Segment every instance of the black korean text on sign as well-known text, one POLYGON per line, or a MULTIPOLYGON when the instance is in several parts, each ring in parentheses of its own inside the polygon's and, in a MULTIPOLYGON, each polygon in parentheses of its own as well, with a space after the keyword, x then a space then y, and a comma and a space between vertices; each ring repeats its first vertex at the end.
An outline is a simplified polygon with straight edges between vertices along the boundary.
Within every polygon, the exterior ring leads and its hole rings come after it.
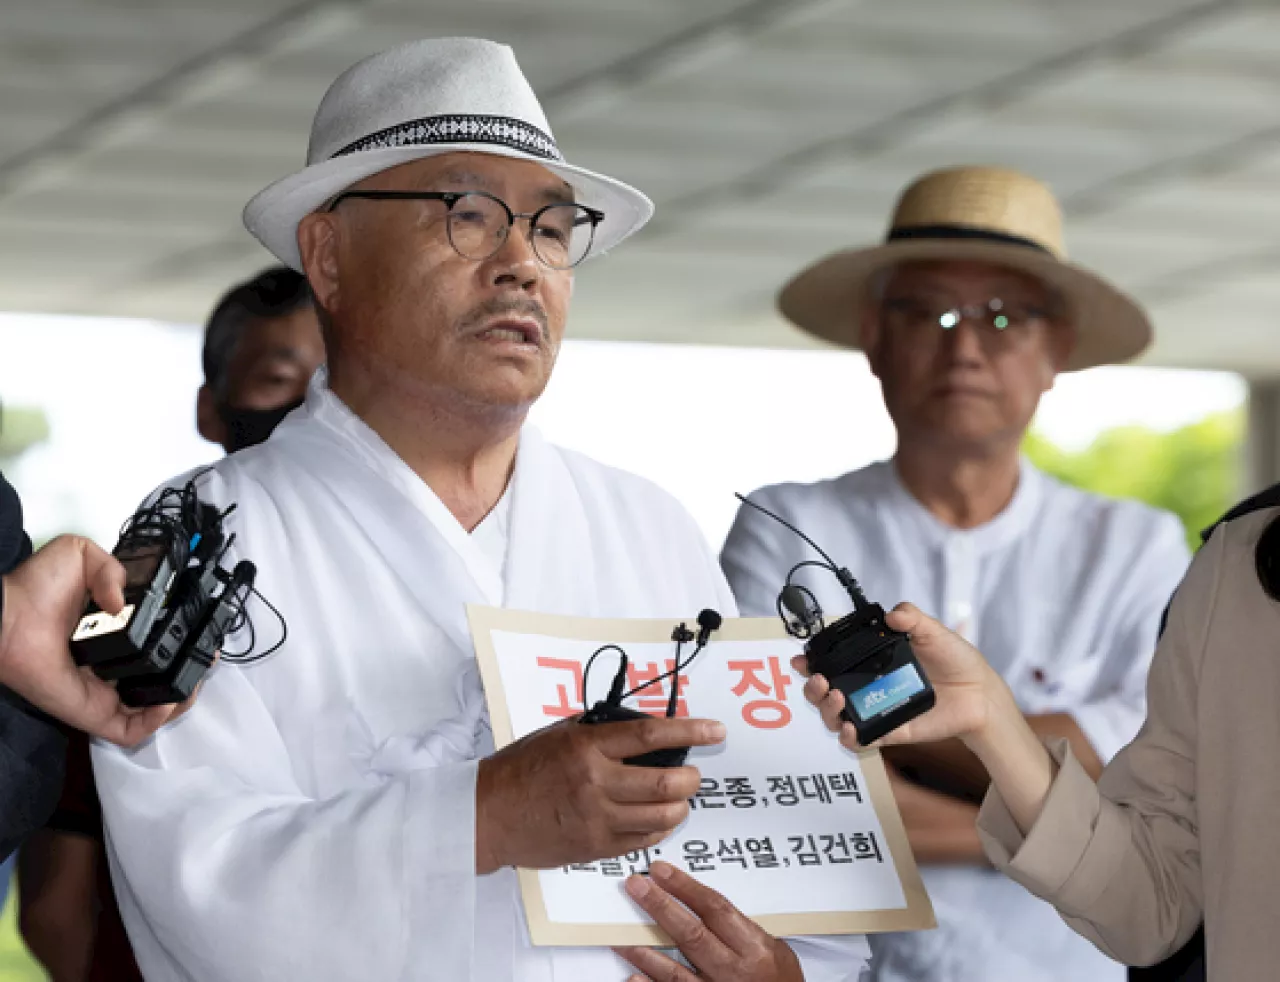
POLYGON ((770 837, 722 839, 713 844, 704 840, 687 840, 683 845, 683 862, 688 871, 694 873, 733 868, 774 869, 795 866, 845 865, 861 860, 885 861, 875 832, 856 832, 852 833, 810 834, 788 837, 789 855, 779 856, 770 837))
POLYGON ((691 809, 699 808, 704 809, 722 809, 726 807, 724 800, 725 792, 720 789, 720 784, 717 780, 709 778, 703 778, 700 782, 699 790, 690 802, 691 809))
POLYGON ((718 809, 726 807, 726 802, 733 807, 739 809, 756 807, 760 802, 760 797, 754 789, 749 777, 726 777, 722 783, 713 778, 702 778, 698 792, 689 802, 691 809, 718 809))
POLYGON ((562 867, 562 871, 567 874, 576 873, 598 874, 610 877, 621 878, 637 873, 647 873, 653 857, 661 854, 659 850, 646 849, 628 853, 623 856, 591 863, 577 864, 562 867))
POLYGON ((747 866, 747 858, 744 852, 742 844, 738 838, 726 840, 720 840, 717 855, 718 860, 721 865, 736 865, 745 870, 747 866))
POLYGON ((726 788, 726 794, 730 796, 730 803, 736 808, 751 808, 757 805, 757 796, 751 785, 749 777, 729 777, 725 780, 726 788))
POLYGON ((800 800, 799 796, 796 792, 795 782, 793 778, 785 776, 767 777, 769 793, 774 796, 773 800, 778 804, 790 807, 798 804, 800 800))
POLYGON ((855 859, 873 859, 878 862, 883 862, 882 854, 874 833, 853 833, 850 837, 855 859))
POLYGON ((801 776, 797 780, 803 799, 815 799, 824 804, 830 804, 832 799, 826 778, 822 775, 801 776))
POLYGON ((711 846, 703 840, 686 840, 683 846, 683 860, 689 872, 711 872, 716 868, 711 846))
MULTIPOLYGON (((772 802, 785 807, 795 806, 802 800, 814 800, 824 804, 831 804, 837 798, 852 798, 860 804, 863 800, 854 773, 826 775, 817 774, 797 777, 785 776, 767 776, 767 794, 772 796, 772 802)), ((766 797, 763 803, 767 805, 770 799, 766 797)))
POLYGON ((750 854, 753 867, 759 869, 765 869, 780 868, 781 862, 775 851, 771 838, 766 837, 759 839, 746 839, 745 844, 746 850, 750 854))
POLYGON ((791 854, 801 866, 821 865, 822 859, 812 835, 789 837, 788 841, 791 847, 791 854))
POLYGON ((831 792, 837 797, 853 797, 858 803, 862 803, 862 796, 859 790, 855 776, 850 772, 845 774, 829 775, 829 784, 831 792))

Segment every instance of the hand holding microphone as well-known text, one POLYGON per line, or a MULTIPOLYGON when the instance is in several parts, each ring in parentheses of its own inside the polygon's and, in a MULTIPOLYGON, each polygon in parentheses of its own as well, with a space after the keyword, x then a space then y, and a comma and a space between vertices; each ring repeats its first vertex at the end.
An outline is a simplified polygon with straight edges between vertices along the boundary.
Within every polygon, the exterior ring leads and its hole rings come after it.
MULTIPOLYGON (((723 617, 713 609, 703 609, 696 618, 699 629, 695 637, 684 623, 677 625, 672 634, 676 649, 673 667, 668 671, 624 693, 623 688, 629 663, 626 653, 616 645, 604 645, 594 653, 583 670, 583 706, 589 705, 586 691, 589 672, 596 657, 605 651, 616 650, 620 655, 620 663, 607 698, 595 704, 578 721, 587 725, 637 721, 652 718, 647 714, 621 704, 623 700, 668 678, 672 679, 671 690, 665 718, 674 719, 679 700, 680 673, 686 669, 709 642, 711 634, 723 624, 723 617), (681 650, 692 639, 696 647, 686 660, 681 661, 681 650)), ((624 759, 624 763, 636 766, 666 768, 683 766, 689 749, 688 745, 662 748, 624 759)))

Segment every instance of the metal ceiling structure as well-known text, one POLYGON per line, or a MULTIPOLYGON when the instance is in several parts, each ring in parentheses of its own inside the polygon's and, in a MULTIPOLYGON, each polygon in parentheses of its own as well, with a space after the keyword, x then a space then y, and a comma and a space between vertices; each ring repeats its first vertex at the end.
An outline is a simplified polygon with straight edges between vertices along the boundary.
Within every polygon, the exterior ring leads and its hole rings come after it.
POLYGON ((1280 377, 1280 275, 1280 3, 1222 0, 279 0, 0 0, 0 309, 199 321, 222 289, 269 259, 239 226, 239 211, 251 193, 301 164, 314 106, 337 73, 367 54, 415 37, 472 34, 510 43, 543 102, 567 158, 634 183, 656 199, 659 214, 647 231, 581 271, 571 331, 585 337, 779 346, 809 343, 773 313, 772 294, 789 274, 826 250, 879 239, 896 191, 924 169, 955 163, 1006 163, 1048 180, 1066 203, 1070 251, 1149 304, 1160 335, 1151 363, 1234 369, 1254 377, 1280 377))

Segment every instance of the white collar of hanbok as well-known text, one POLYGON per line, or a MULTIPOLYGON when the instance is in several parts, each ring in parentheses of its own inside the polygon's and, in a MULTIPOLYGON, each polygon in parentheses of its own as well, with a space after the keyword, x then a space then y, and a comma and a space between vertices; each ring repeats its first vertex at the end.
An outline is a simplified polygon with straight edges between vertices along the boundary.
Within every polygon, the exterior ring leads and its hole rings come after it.
POLYGON ((379 435, 329 388, 327 369, 322 367, 316 374, 308 389, 304 414, 337 436, 376 473, 403 494, 432 524, 448 546, 458 555, 489 604, 500 605, 504 594, 500 570, 483 552, 439 497, 379 435))
MULTIPOLYGON (((514 472, 507 492, 510 496, 509 541, 505 572, 493 563, 427 484, 373 430, 330 390, 323 367, 310 384, 305 406, 285 420, 276 433, 283 449, 293 441, 319 438, 340 446, 413 506, 465 570, 471 589, 448 569, 442 569, 443 582, 454 584, 447 592, 467 602, 587 615, 596 613, 600 599, 594 568, 594 550, 604 546, 592 536, 580 491, 563 455, 528 424, 522 427, 514 472)), ((367 501, 353 516, 387 553, 424 546, 421 538, 383 526, 392 516, 370 514, 367 501)), ((341 463, 327 468, 318 451, 303 451, 296 458, 313 470, 323 468, 330 478, 350 480, 354 475, 341 473, 341 463)), ((362 490, 375 494, 368 481, 361 481, 362 490)), ((412 569, 414 563, 392 564, 412 569)), ((420 584, 415 592, 429 592, 420 584)))
POLYGON ((1030 527, 1045 492, 1043 474, 1022 457, 1017 486, 1009 503, 990 521, 971 529, 957 529, 944 523, 927 510, 903 484, 893 461, 887 462, 886 469, 889 497, 893 504, 911 517, 924 534, 930 545, 939 548, 949 541, 965 539, 971 543, 976 554, 980 555, 1000 549, 1021 537, 1030 527))

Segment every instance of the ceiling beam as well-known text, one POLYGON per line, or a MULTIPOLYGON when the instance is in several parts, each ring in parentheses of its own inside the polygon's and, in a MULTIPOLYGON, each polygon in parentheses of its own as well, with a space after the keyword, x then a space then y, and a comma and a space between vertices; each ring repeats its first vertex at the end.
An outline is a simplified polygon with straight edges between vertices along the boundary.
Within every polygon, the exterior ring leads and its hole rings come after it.
MULTIPOLYGON (((861 0, 751 0, 724 13, 682 30, 599 69, 577 77, 540 93, 542 103, 557 119, 597 110, 604 101, 624 99, 628 90, 662 77, 693 69, 729 48, 748 44, 756 35, 794 19, 818 15, 826 8, 861 0)), ((260 248, 239 229, 190 249, 168 255, 149 266, 128 284, 106 284, 95 290, 94 295, 109 295, 159 281, 209 259, 261 253, 260 248)), ((4 194, 4 165, 0 163, 0 201, 4 194)), ((319 6, 313 3, 298 6, 319 6)))
POLYGON ((347 24, 349 10, 369 0, 300 0, 281 9, 213 47, 204 50, 132 90, 90 110, 74 123, 0 162, 0 201, 38 182, 48 179, 97 147, 130 131, 133 127, 146 127, 165 111, 251 72, 257 63, 300 39, 327 35, 347 24))
POLYGON ((882 152, 956 110, 976 107, 991 109, 1012 103, 1029 93, 1080 73, 1105 60, 1130 60, 1186 33, 1251 5, 1250 0, 1203 0, 1188 7, 1045 58, 975 86, 921 102, 855 130, 819 140, 765 162, 733 180, 696 189, 663 203, 661 211, 640 235, 651 237, 667 234, 696 219, 700 213, 767 195, 801 172, 815 168, 829 161, 870 156, 882 152))
POLYGON ((1062 201, 1065 211, 1073 217, 1093 216, 1107 212, 1135 195, 1172 180, 1227 174, 1250 164, 1273 153, 1280 144, 1280 124, 1272 124, 1179 157, 1168 158, 1122 173, 1068 195, 1062 201))
POLYGON ((1210 284, 1233 279, 1250 274, 1275 273, 1280 267, 1280 244, 1272 244, 1264 247, 1237 252, 1219 253, 1209 260, 1181 268, 1139 284, 1132 292, 1146 304, 1154 305, 1185 300, 1205 291, 1210 284))
POLYGON ((805 17, 818 16, 827 8, 849 5, 862 0, 750 0, 720 15, 682 29, 650 45, 600 68, 583 74, 539 93, 543 105, 558 122, 594 113, 624 100, 629 91, 654 81, 698 70, 711 60, 720 58, 749 44, 757 36, 782 25, 805 17))

